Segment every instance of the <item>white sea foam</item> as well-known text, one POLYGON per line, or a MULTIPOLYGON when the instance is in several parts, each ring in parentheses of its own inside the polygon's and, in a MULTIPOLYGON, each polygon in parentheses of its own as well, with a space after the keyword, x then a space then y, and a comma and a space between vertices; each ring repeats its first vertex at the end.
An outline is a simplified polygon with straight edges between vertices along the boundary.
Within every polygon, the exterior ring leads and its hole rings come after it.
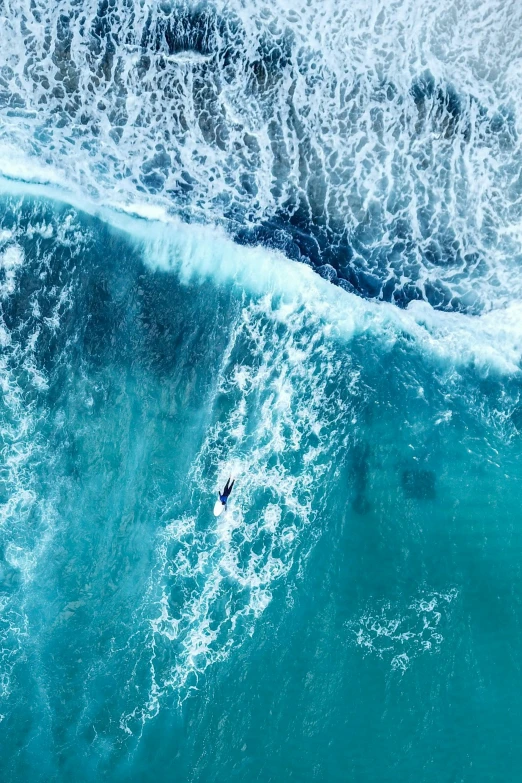
MULTIPOLYGON (((4 585, 4 592, 0 604, 0 698, 10 695, 12 672, 24 649, 24 642, 28 634, 28 624, 23 597, 9 586, 17 577, 22 587, 31 580, 38 551, 45 547, 45 535, 35 544, 30 533, 27 537, 26 522, 34 512, 38 499, 34 490, 31 463, 39 447, 36 431, 37 420, 32 406, 27 404, 21 387, 11 365, 13 353, 18 353, 19 346, 10 337, 3 345, 3 354, 0 358, 0 440, 2 444, 2 461, 0 476, 5 494, 0 503, 0 539, 2 546, 2 557, 0 561, 0 578, 4 585)), ((3 296, 9 295, 9 291, 3 291, 3 296)))
POLYGON ((474 309, 500 307, 522 294, 522 247, 519 174, 522 101, 519 88, 521 42, 512 32, 520 27, 522 11, 518 3, 438 3, 433 0, 357 0, 351 3, 223 0, 199 4, 114 1, 103 10, 97 0, 82 3, 22 0, 2 6, 0 36, 4 64, 0 97, 0 170, 9 177, 59 184, 80 198, 88 194, 100 203, 134 204, 144 192, 148 210, 164 209, 201 222, 253 226, 282 216, 273 240, 298 210, 332 241, 345 239, 352 255, 338 258, 340 265, 369 272, 374 278, 406 291, 408 279, 414 282, 418 296, 453 297, 454 306, 474 309))
POLYGON ((197 489, 197 506, 167 523, 160 545, 158 565, 150 582, 150 601, 160 588, 156 615, 150 623, 149 644, 151 682, 147 703, 122 717, 122 728, 136 732, 141 722, 156 714, 164 697, 171 692, 182 702, 198 684, 208 666, 222 660, 254 630, 255 622, 271 602, 273 591, 297 567, 319 533, 318 516, 328 494, 328 481, 323 485, 325 495, 321 501, 317 496, 320 477, 335 472, 344 446, 350 399, 342 398, 343 379, 350 377, 349 358, 340 361, 333 343, 318 326, 317 318, 301 305, 289 312, 287 301, 275 302, 269 293, 248 301, 238 314, 222 362, 214 402, 223 412, 216 416, 190 470, 190 484, 197 489), (233 473, 241 490, 232 494, 227 511, 216 520, 211 515, 212 500, 208 492, 208 465, 217 470, 216 491, 233 473), (174 661, 166 670, 164 664, 164 644, 174 645, 174 661))
POLYGON ((230 281, 257 295, 267 292, 283 296, 286 301, 286 312, 281 308, 281 320, 290 318, 295 307, 304 306, 319 319, 327 333, 346 339, 365 333, 371 333, 384 342, 392 344, 404 335, 412 336, 427 357, 435 356, 456 366, 475 366, 481 373, 496 372, 519 373, 522 357, 522 305, 517 301, 510 302, 504 307, 479 316, 436 311, 427 302, 411 302, 405 311, 388 304, 369 302, 330 284, 314 273, 311 268, 288 260, 281 254, 262 248, 244 248, 236 245, 215 229, 186 227, 166 228, 164 224, 146 225, 121 223, 116 217, 116 222, 142 241, 146 259, 150 265, 177 272, 183 282, 210 277, 219 284, 230 281))
POLYGON ((0 283, 0 298, 4 298, 10 295, 14 292, 16 284, 16 274, 18 269, 22 266, 24 259, 22 249, 17 245, 9 245, 0 255, 0 270, 3 270, 4 278, 0 283))
POLYGON ((458 592, 454 587, 443 593, 429 591, 413 599, 405 610, 386 602, 370 607, 356 620, 347 623, 346 627, 353 636, 350 642, 355 644, 367 655, 372 654, 388 661, 392 670, 404 673, 411 665, 414 659, 424 653, 436 653, 444 641, 444 632, 451 606, 458 596, 458 592))
MULTIPOLYGON (((269 293, 284 298, 285 311, 281 302, 277 312, 282 321, 291 316, 295 308, 304 307, 319 320, 326 333, 344 340, 367 333, 375 335, 384 345, 392 345, 404 336, 412 337, 426 358, 433 357, 457 367, 475 366, 480 373, 519 373, 522 359, 522 307, 516 299, 495 310, 476 316, 438 311, 425 302, 413 302, 404 310, 385 302, 368 301, 332 285, 306 265, 292 261, 279 252, 262 247, 243 247, 233 242, 222 228, 189 225, 161 210, 152 209, 153 219, 136 217, 150 214, 146 205, 128 205, 124 212, 101 206, 87 198, 81 199, 52 186, 0 179, 0 193, 23 194, 62 201, 95 216, 127 234, 142 249, 146 263, 152 268, 160 268, 177 274, 182 283, 210 280, 219 285, 236 285, 257 296, 269 293)), ((81 237, 64 225, 60 241, 67 243, 79 242, 81 237)))
MULTIPOLYGON (((10 694, 12 671, 23 652, 30 631, 26 611, 27 593, 38 565, 52 538, 55 518, 51 499, 39 497, 36 474, 45 452, 46 445, 43 440, 41 429, 46 416, 45 407, 39 407, 33 395, 46 391, 49 382, 36 358, 39 347, 38 340, 43 328, 50 328, 51 324, 43 326, 36 300, 27 321, 23 311, 11 306, 18 293, 19 279, 27 262, 22 247, 17 241, 17 230, 13 228, 0 231, 0 392, 0 438, 2 458, 0 468, 0 580, 2 584, 2 597, 0 605, 0 696, 6 697, 10 694)), ((50 292, 58 301, 53 317, 67 306, 67 290, 50 292)), ((50 236, 49 227, 40 223, 28 227, 42 236, 50 236)))

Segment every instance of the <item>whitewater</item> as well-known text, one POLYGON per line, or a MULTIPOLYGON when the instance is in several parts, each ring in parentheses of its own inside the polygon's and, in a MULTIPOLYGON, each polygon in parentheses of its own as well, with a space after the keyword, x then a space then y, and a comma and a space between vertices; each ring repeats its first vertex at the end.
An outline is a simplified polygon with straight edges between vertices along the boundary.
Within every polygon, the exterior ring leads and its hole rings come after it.
POLYGON ((521 530, 519 520, 522 383, 521 41, 522 6, 512 2, 228 2, 0 0, 0 770, 5 781, 427 781, 514 781, 520 777, 521 530), (237 479, 226 513, 215 519, 211 508, 230 474, 237 479))

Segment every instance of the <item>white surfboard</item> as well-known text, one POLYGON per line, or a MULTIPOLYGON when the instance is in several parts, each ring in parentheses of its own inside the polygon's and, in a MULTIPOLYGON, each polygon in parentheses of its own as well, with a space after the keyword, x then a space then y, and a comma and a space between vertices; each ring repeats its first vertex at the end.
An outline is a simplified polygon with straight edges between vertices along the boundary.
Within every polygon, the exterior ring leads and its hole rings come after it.
POLYGON ((226 507, 222 504, 221 500, 218 499, 215 504, 213 514, 217 517, 222 513, 225 508, 226 507))

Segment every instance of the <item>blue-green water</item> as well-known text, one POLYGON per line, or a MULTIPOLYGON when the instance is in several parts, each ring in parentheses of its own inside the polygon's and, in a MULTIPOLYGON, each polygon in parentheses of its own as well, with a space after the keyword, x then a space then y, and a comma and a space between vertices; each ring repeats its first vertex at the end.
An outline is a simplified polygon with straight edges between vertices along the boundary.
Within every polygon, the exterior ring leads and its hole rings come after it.
POLYGON ((522 781, 521 630, 522 266, 522 3, 488 0, 109 0, 0 0, 0 783, 515 783, 522 781), (214 502, 231 474, 237 478, 226 514, 213 516, 214 502))
POLYGON ((2 305, 1 753, 3 781, 512 781, 521 772, 520 645, 522 529, 519 524, 521 375, 503 363, 508 350, 470 325, 461 356, 446 349, 447 331, 423 317, 399 315, 393 305, 368 304, 266 251, 243 251, 220 239, 209 244, 181 226, 162 229, 139 219, 102 220, 40 197, 2 196, 2 305), (232 470, 238 478, 227 513, 216 520, 211 513, 217 490, 232 470))

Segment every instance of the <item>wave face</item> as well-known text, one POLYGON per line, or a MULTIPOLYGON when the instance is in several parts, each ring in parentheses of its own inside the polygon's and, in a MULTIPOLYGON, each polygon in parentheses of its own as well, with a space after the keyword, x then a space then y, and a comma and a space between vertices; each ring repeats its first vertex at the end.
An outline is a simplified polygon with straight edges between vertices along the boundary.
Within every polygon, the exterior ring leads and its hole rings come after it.
POLYGON ((119 0, 39 2, 2 3, 0 40, 4 60, 0 76, 0 107, 3 171, 13 171, 13 146, 25 155, 25 176, 36 176, 34 167, 50 167, 63 181, 102 201, 154 200, 188 220, 222 224, 240 243, 264 243, 315 267, 325 278, 361 295, 406 305, 413 299, 425 299, 436 308, 474 313, 502 305, 521 293, 520 102, 517 66, 521 43, 510 32, 520 27, 522 11, 517 4, 408 2, 307 3, 269 2, 186 3, 119 0))

